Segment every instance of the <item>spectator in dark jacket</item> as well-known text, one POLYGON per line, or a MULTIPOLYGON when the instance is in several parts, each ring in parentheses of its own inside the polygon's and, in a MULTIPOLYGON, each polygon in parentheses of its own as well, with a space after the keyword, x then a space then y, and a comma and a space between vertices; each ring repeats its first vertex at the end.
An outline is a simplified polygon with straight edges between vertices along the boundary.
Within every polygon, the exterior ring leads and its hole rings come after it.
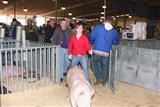
POLYGON ((37 41, 39 40, 38 35, 38 29, 34 24, 33 26, 33 22, 32 19, 28 19, 27 22, 27 26, 25 27, 26 35, 26 40, 37 41))
POLYGON ((51 39, 54 33, 56 26, 55 28, 55 23, 54 19, 50 19, 46 28, 45 29, 45 38, 44 42, 47 43, 51 43, 51 39))

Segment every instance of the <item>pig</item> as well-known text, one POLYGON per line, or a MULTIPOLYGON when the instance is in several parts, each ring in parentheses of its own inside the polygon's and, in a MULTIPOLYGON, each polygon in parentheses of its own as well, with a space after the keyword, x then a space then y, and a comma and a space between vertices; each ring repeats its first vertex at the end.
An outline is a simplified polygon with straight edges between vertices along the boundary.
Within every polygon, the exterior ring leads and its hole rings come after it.
POLYGON ((70 93, 70 99, 72 107, 91 107, 91 100, 94 94, 94 91, 91 85, 87 80, 85 77, 85 76, 82 70, 78 68, 72 68, 68 71, 67 76, 67 83, 70 93))
MULTIPOLYGON (((22 75, 22 73, 26 72, 25 68, 23 67, 19 67, 13 66, 12 70, 11 67, 12 66, 7 66, 7 75, 6 72, 6 66, 2 66, 2 77, 6 77, 8 75, 9 76, 13 76, 11 75, 16 76, 17 76, 17 74, 18 72, 18 75, 22 75)), ((0 73, 1 75, 1 70, 0 73)))

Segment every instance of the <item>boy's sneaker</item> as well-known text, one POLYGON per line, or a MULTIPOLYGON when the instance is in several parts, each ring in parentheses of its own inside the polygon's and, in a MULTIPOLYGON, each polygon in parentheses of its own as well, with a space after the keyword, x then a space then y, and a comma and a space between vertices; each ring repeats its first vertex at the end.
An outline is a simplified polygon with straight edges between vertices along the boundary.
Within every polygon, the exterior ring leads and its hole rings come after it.
POLYGON ((99 85, 103 82, 98 80, 93 84, 95 85, 99 85))
POLYGON ((60 83, 62 83, 63 82, 63 78, 60 78, 60 83))

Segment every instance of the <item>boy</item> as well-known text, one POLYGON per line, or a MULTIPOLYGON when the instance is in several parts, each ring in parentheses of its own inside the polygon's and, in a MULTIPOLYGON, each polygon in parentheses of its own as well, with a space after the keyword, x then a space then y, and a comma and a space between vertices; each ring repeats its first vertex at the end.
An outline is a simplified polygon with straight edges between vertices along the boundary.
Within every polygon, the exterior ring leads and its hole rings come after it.
POLYGON ((68 45, 68 49, 69 59, 71 59, 72 60, 71 65, 71 67, 75 67, 76 66, 80 63, 81 66, 83 70, 87 80, 88 80, 90 84, 91 82, 88 70, 88 62, 87 51, 90 55, 91 53, 92 55, 91 46, 87 37, 87 36, 82 33, 83 31, 83 27, 82 23, 78 23, 76 27, 76 34, 73 35, 70 40, 68 45))

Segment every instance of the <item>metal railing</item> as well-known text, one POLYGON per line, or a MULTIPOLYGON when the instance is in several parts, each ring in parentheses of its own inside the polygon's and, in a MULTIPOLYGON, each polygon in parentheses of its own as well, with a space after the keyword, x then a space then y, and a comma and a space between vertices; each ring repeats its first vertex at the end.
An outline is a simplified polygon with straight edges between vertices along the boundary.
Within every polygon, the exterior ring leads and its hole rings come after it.
POLYGON ((0 51, 0 79, 1 93, 3 94, 4 90, 3 86, 6 87, 6 93, 13 92, 17 92, 35 88, 38 88, 38 86, 45 86, 48 84, 59 84, 60 82, 60 68, 59 51, 60 47, 58 46, 51 46, 51 45, 32 42, 27 41, 25 45, 20 41, 12 41, 6 42, 0 43, 1 46, 0 51))
POLYGON ((160 41, 154 40, 150 40, 146 41, 121 41, 120 46, 119 44, 118 48, 114 48, 113 51, 116 51, 117 49, 118 54, 117 58, 117 62, 114 62, 118 65, 113 69, 117 69, 116 77, 118 81, 119 80, 125 82, 142 87, 153 90, 158 91, 160 91, 160 45, 159 43, 160 41))

